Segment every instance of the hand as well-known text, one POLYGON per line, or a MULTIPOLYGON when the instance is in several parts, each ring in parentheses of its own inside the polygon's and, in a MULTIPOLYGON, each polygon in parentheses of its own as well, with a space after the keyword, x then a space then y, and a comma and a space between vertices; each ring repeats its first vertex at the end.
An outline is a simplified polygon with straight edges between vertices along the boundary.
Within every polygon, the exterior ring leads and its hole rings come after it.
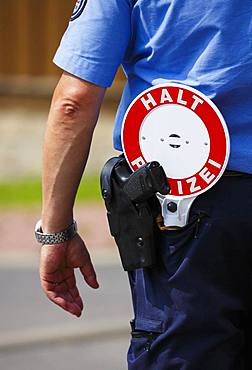
POLYGON ((95 271, 93 266, 87 249, 81 237, 77 234, 72 240, 60 244, 52 245, 43 245, 41 249, 40 268, 40 277, 42 289, 50 300, 65 310, 74 315, 80 318, 83 308, 83 303, 76 285, 76 281, 74 272, 74 268, 79 268, 87 284, 96 290, 99 286, 96 277, 95 271))

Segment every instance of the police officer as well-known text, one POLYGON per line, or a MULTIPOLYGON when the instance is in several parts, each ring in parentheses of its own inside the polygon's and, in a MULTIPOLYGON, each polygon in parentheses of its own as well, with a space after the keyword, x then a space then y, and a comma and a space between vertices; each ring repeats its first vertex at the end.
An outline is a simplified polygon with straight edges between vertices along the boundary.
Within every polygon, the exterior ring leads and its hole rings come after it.
POLYGON ((252 235, 251 231, 252 209, 252 108, 251 100, 252 82, 252 0, 246 0, 212 0, 200 2, 191 0, 78 0, 68 26, 55 57, 54 62, 64 70, 53 96, 44 143, 43 178, 43 203, 42 222, 37 225, 37 237, 42 243, 40 274, 42 286, 49 299, 74 315, 81 316, 83 305, 74 277, 74 268, 80 268, 86 282, 93 288, 98 288, 95 272, 84 242, 77 233, 72 210, 76 193, 87 159, 93 132, 106 88, 111 85, 118 67, 121 63, 128 78, 117 114, 114 132, 114 147, 121 151, 120 129, 125 111, 132 100, 145 89, 163 82, 178 82, 194 87, 212 99, 221 111, 228 125, 231 137, 231 154, 227 172, 214 188, 197 198, 191 210, 189 222, 183 229, 164 231, 158 248, 158 263, 153 268, 137 270, 129 274, 132 291, 135 318, 132 323, 132 340, 128 355, 128 364, 130 370, 247 370, 252 368, 252 361, 246 351, 249 336, 252 295, 251 280, 252 235))

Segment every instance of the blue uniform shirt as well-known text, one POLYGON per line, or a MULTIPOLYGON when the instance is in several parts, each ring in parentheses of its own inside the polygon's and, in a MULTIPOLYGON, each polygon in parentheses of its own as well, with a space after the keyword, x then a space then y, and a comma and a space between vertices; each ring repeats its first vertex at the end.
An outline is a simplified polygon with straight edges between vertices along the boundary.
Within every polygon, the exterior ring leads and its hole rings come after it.
POLYGON ((252 173, 252 0, 210 0, 201 2, 194 0, 78 0, 71 21, 53 61, 63 69, 74 75, 101 86, 110 86, 118 67, 121 63, 128 78, 117 114, 114 132, 114 144, 116 149, 122 150, 120 134, 123 117, 130 102, 143 90, 157 84, 167 82, 179 82, 194 87, 212 99, 222 113, 228 125, 231 137, 231 154, 229 162, 230 169, 252 173))

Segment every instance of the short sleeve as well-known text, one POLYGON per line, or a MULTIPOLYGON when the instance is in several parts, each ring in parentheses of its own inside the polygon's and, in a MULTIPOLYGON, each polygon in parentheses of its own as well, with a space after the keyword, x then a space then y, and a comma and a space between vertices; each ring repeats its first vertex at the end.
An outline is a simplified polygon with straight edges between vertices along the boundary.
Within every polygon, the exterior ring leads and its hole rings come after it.
POLYGON ((131 36, 131 5, 130 0, 78 0, 76 4, 74 12, 54 58, 54 63, 64 70, 82 79, 104 87, 108 87, 112 84, 115 74, 119 66, 123 61, 131 36))

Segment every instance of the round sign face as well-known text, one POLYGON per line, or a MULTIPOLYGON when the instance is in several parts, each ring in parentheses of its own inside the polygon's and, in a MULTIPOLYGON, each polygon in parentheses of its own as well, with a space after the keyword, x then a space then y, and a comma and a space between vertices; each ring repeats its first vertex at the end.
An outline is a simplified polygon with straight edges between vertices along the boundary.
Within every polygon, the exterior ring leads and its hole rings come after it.
POLYGON ((155 86, 142 92, 130 105, 125 115, 122 127, 122 139, 124 154, 131 168, 135 170, 150 161, 157 161, 163 166, 171 188, 168 198, 184 198, 198 195, 206 191, 218 181, 226 167, 230 151, 229 134, 223 117, 218 109, 210 99, 200 92, 190 87, 180 84, 168 83, 155 86))

